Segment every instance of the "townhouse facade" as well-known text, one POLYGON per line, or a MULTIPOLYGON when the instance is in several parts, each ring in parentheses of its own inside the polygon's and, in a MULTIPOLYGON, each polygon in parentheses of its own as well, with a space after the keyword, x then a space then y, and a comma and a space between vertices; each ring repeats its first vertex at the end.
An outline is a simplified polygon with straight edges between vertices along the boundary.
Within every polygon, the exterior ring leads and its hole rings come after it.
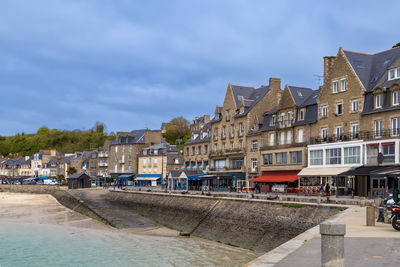
POLYGON ((184 155, 185 169, 190 170, 202 170, 207 171, 209 167, 209 152, 211 136, 211 130, 210 115, 205 115, 202 117, 196 117, 190 127, 191 129, 191 137, 184 145, 184 155))
POLYGON ((180 170, 183 166, 183 155, 181 151, 174 145, 170 145, 165 142, 158 144, 144 148, 138 156, 138 172, 136 180, 140 186, 155 186, 159 183, 165 183, 169 172, 174 171, 180 170))
POLYGON ((215 116, 211 123, 211 133, 210 164, 209 175, 204 183, 205 189, 213 188, 215 190, 231 190, 237 187, 248 186, 247 176, 252 175, 257 175, 258 171, 258 159, 256 151, 248 151, 249 145, 246 134, 252 129, 257 128, 260 122, 262 114, 276 106, 282 92, 279 78, 269 78, 269 85, 256 88, 229 84, 226 93, 223 106, 217 106, 215 112, 215 116), (255 152, 254 158, 251 152, 255 152))
POLYGON ((117 133, 116 139, 111 141, 110 144, 108 154, 108 163, 107 161, 108 169, 108 173, 111 177, 116 178, 121 175, 137 175, 138 163, 138 154, 141 153, 142 149, 153 145, 161 143, 162 139, 161 130, 150 130, 145 129, 141 130, 135 130, 131 132, 125 133, 117 133))

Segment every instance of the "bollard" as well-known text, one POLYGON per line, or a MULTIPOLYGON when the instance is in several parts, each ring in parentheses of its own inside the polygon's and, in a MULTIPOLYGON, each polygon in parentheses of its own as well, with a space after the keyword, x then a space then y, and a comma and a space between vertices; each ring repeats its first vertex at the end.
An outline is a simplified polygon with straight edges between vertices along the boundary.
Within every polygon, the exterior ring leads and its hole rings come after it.
POLYGON ((375 209, 377 209, 373 206, 370 206, 366 207, 366 225, 369 226, 375 226, 375 209))
POLYGON ((366 205, 366 201, 365 197, 360 197, 360 207, 365 207, 366 205))
POLYGON ((344 223, 339 223, 325 222, 320 224, 321 244, 321 266, 326 267, 344 267, 344 236, 346 231, 346 227, 344 223))

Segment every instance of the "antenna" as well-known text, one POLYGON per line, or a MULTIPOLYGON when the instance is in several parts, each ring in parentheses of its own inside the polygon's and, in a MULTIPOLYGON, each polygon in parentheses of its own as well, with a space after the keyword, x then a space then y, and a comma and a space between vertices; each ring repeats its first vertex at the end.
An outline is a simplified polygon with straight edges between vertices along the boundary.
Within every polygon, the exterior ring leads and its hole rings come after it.
POLYGON ((323 80, 323 75, 313 74, 313 75, 318 82, 318 86, 321 86, 322 85, 321 81, 323 80))

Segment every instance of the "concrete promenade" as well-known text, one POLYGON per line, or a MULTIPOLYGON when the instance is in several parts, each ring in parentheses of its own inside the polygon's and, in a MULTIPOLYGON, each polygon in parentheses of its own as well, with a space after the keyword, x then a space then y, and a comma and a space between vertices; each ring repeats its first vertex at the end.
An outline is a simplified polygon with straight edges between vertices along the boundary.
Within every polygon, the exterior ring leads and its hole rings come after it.
MULTIPOLYGON (((400 266, 400 232, 394 230, 390 224, 378 223, 374 226, 366 227, 366 207, 348 207, 350 208, 329 221, 334 221, 346 223, 345 248, 345 266, 400 266)), ((321 240, 318 226, 311 229, 260 257, 249 263, 247 266, 274 266, 278 267, 305 266, 321 266, 321 240)))

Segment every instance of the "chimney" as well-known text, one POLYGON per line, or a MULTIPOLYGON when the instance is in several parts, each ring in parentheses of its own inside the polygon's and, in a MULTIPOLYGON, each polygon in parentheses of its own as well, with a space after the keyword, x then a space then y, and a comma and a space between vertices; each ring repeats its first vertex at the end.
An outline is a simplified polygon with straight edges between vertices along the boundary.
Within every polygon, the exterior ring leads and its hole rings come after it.
POLYGON ((269 85, 271 90, 280 90, 281 88, 281 82, 280 78, 278 78, 270 77, 269 80, 269 85))
POLYGON ((332 69, 333 63, 336 57, 334 56, 325 56, 324 59, 324 86, 327 83, 328 75, 332 69))
POLYGON ((204 115, 204 123, 206 123, 210 122, 210 115, 204 115))

